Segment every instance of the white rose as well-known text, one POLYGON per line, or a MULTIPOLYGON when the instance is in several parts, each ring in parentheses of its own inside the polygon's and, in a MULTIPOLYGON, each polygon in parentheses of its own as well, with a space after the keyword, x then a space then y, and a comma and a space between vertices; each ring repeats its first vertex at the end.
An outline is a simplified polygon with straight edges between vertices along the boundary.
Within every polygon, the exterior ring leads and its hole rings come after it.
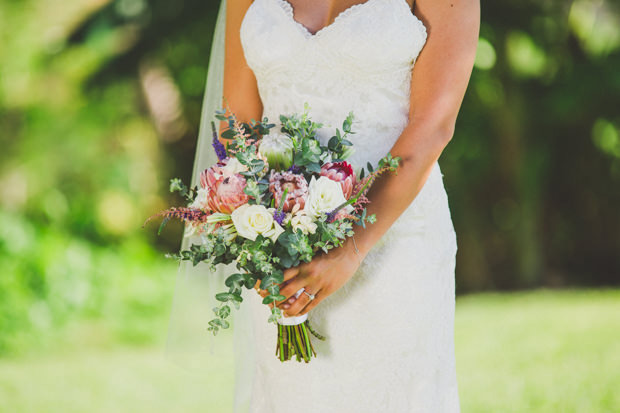
POLYGON ((247 171, 248 170, 246 166, 240 163, 238 159, 235 157, 231 157, 226 164, 223 169, 224 176, 231 176, 238 173, 247 171))
POLYGON ((316 232, 317 226, 313 221, 312 217, 310 217, 304 213, 298 213, 292 217, 290 222, 294 231, 301 230, 305 234, 313 234, 316 232))
POLYGON ((233 211, 231 217, 238 234, 245 238, 253 240, 260 234, 271 239, 274 243, 284 230, 273 218, 273 212, 261 205, 254 205, 244 204, 233 211))
POLYGON ((194 200, 189 206, 190 208, 199 209, 205 209, 207 203, 208 191, 205 189, 202 188, 198 189, 197 194, 194 200))
MULTIPOLYGON (((309 192, 304 209, 307 215, 317 217, 322 213, 329 213, 342 204, 346 202, 340 183, 334 181, 324 176, 322 176, 317 179, 313 176, 309 185, 309 192)), ((351 212, 353 209, 350 205, 345 207, 345 211, 351 212)))

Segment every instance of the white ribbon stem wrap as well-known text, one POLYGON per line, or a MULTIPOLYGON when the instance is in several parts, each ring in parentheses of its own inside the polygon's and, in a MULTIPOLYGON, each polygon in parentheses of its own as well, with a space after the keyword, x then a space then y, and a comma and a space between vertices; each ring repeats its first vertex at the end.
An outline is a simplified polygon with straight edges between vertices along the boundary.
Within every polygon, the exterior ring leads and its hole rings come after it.
MULTIPOLYGON (((281 317, 281 318, 277 320, 280 325, 290 326, 302 324, 304 322, 308 319, 308 314, 304 314, 304 315, 293 317, 281 317)), ((296 292, 295 296, 296 300, 305 290, 305 288, 302 288, 296 292)))

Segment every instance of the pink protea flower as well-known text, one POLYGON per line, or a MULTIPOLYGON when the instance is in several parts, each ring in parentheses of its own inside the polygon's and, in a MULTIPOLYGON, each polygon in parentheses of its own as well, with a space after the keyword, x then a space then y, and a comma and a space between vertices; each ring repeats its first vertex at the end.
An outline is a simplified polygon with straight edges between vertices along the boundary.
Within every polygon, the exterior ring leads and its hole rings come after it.
POLYGON ((235 163, 236 159, 227 158, 202 172, 201 177, 201 186, 207 190, 207 207, 212 212, 218 212, 230 214, 238 207, 248 202, 249 197, 244 191, 246 184, 246 179, 237 172, 238 167, 235 163))
POLYGON ((280 204, 284 191, 288 189, 287 196, 281 209, 285 212, 290 212, 295 205, 299 205, 299 209, 303 209, 308 195, 308 184, 303 175, 297 174, 287 171, 278 172, 272 171, 269 182, 269 190, 272 194, 274 198, 276 208, 280 208, 280 204))
POLYGON ((344 196, 348 200, 351 196, 356 182, 356 178, 352 166, 346 160, 341 162, 329 163, 324 164, 321 168, 320 175, 328 178, 341 184, 344 196))

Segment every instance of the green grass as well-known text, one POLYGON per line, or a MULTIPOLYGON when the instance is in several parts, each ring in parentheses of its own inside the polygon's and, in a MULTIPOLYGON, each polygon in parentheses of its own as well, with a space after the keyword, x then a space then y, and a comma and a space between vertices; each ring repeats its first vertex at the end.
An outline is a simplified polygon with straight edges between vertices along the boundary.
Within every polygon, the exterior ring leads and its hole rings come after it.
POLYGON ((457 354, 457 368, 463 412, 620 412, 620 290, 556 291, 539 290, 535 292, 473 295, 459 298, 457 302, 456 344, 457 354))
POLYGON ((164 359, 159 348, 141 349, 119 349, 102 352, 82 353, 36 359, 5 361, 0 364, 0 411, 5 412, 77 413, 120 412, 226 412, 224 395, 227 391, 227 381, 210 380, 205 376, 191 374, 164 359))
MULTIPOLYGON (((554 291, 539 290, 534 292, 503 294, 477 294, 458 298, 456 330, 457 366, 462 409, 464 413, 497 412, 620 412, 620 290, 554 291)), ((47 413, 98 412, 227 412, 231 386, 231 373, 215 375, 216 371, 227 371, 223 365, 206 365, 199 376, 188 372, 163 357, 163 343, 140 348, 109 344, 98 346, 96 339, 84 339, 85 346, 77 345, 45 354, 0 360, 0 412, 43 412, 47 413)), ((87 329, 78 334, 89 336, 95 334, 87 329)))

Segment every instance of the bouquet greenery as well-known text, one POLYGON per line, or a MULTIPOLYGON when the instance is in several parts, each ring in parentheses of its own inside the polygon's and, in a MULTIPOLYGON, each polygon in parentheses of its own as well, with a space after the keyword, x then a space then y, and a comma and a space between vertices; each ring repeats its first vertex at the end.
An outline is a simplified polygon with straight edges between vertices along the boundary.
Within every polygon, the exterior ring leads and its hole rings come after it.
POLYGON ((306 104, 303 114, 280 115, 281 129, 276 132, 266 117, 263 121, 244 125, 223 109, 216 111, 216 119, 227 122, 228 128, 218 137, 213 121, 213 146, 219 161, 201 174, 200 187, 189 188, 178 179, 171 180, 171 191, 177 191, 187 199, 189 206, 171 208, 156 215, 164 217, 160 229, 172 218, 182 219, 187 225, 187 234, 200 236, 201 242, 175 255, 178 260, 190 260, 194 265, 204 261, 212 266, 235 263, 238 271, 227 277, 224 291, 215 295, 220 305, 213 309, 216 317, 209 322, 209 329, 214 334, 229 327, 228 319, 232 307, 238 308, 243 300, 242 291, 259 285, 266 293, 263 303, 272 307, 268 321, 278 324, 278 334, 276 355, 282 362, 295 357, 308 363, 316 354, 309 335, 324 339, 309 326, 307 316, 286 318, 276 304, 288 298, 279 293, 284 270, 309 261, 318 253, 328 253, 354 234, 354 225, 364 226, 375 221, 375 215, 367 215, 365 206, 369 201, 365 196, 370 186, 381 173, 397 170, 399 159, 387 154, 374 169, 369 163, 357 176, 346 159, 353 153, 353 145, 349 138, 352 133, 353 113, 349 115, 325 146, 320 144, 316 132, 324 125, 311 121, 306 104))

